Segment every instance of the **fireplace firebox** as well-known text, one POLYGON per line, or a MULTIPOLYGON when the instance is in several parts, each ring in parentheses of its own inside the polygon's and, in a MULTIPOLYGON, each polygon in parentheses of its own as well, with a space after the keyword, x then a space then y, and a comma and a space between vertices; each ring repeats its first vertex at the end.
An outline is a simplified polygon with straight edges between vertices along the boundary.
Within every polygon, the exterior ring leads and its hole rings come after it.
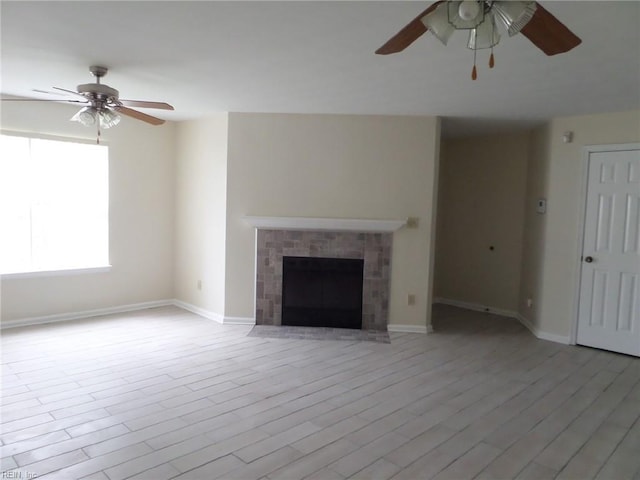
POLYGON ((357 259, 283 256, 282 296, 282 325, 362 329, 363 280, 364 259, 357 259))

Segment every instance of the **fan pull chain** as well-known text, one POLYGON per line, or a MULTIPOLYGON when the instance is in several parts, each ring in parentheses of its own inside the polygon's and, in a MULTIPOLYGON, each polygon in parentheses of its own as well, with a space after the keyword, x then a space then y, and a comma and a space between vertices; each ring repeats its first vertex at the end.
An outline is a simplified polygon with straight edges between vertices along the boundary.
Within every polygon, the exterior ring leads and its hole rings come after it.
POLYGON ((477 78, 476 58, 476 52, 477 52, 474 48, 474 64, 473 66, 471 78, 475 81, 477 78))
MULTIPOLYGON (((474 82, 477 78, 476 58, 477 56, 477 48, 473 48, 474 54, 474 56, 472 73, 471 77, 474 82)), ((477 29, 474 29, 475 40, 474 47, 477 47, 477 29)))
MULTIPOLYGON (((495 46, 491 45, 491 52, 489 62, 489 68, 493 69, 495 64, 494 55, 494 47, 495 46)), ((495 21, 492 21, 492 39, 494 38, 495 32, 495 21)), ((493 42, 494 41, 490 42, 493 43, 493 42)))
POLYGON ((99 146, 100 142, 100 138, 101 134, 100 127, 100 120, 98 117, 97 122, 97 142, 96 142, 99 146))

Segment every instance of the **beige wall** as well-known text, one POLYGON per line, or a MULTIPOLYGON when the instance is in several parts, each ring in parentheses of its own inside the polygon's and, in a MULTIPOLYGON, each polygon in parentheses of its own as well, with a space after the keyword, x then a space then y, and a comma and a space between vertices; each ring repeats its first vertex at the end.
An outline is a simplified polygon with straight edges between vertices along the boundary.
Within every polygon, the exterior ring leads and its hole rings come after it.
POLYGON ((436 255, 435 297, 513 312, 517 311, 521 270, 521 259, 524 217, 524 207, 529 138, 528 133, 519 133, 448 140, 444 142, 440 171, 440 190, 436 255))
POLYGON ((538 310, 531 312, 521 305, 521 314, 539 330, 560 339, 568 339, 575 320, 575 298, 581 250, 579 242, 582 190, 585 166, 583 154, 585 145, 632 143, 640 141, 640 110, 626 112, 553 119, 546 127, 536 132, 533 163, 530 174, 533 178, 530 182, 532 192, 547 192, 548 210, 544 218, 533 221, 530 217, 525 228, 527 237, 525 242, 528 246, 522 263, 535 270, 527 274, 538 281, 528 281, 522 293, 522 299, 530 295, 534 302, 538 302, 538 310), (563 143, 562 136, 565 131, 574 131, 574 141, 568 144, 563 143), (529 255, 538 255, 542 260, 536 264, 530 261, 529 255), (543 236, 544 244, 539 241, 543 236))
POLYGON ((261 114, 229 114, 225 317, 254 318, 255 258, 255 230, 243 222, 242 217, 248 215, 402 219, 410 216, 419 217, 420 224, 418 229, 403 229, 395 234, 392 258, 392 285, 389 323, 423 326, 427 324, 430 307, 431 236, 433 231, 434 199, 439 137, 439 120, 431 117, 404 117, 261 114), (417 305, 407 306, 408 293, 416 294, 417 305))
MULTIPOLYGON (((51 277, 3 279, 1 289, 2 321, 111 307, 171 298, 173 292, 174 204, 173 176, 175 151, 175 124, 168 123, 160 127, 154 127, 125 117, 117 128, 103 131, 103 142, 109 145, 110 205, 110 258, 112 270, 106 273, 51 277)), ((51 103, 3 102, 1 125, 5 131, 19 131, 95 140, 95 131, 68 120, 77 109, 69 106, 51 103)))
MULTIPOLYGON (((1 280, 0 301, 3 321, 127 305, 174 297, 224 317, 254 318, 255 231, 241 220, 246 214, 359 218, 420 218, 419 229, 398 231, 394 240, 390 324, 428 325, 431 288, 433 222, 439 150, 439 122, 437 118, 315 115, 225 114, 206 120, 154 127, 125 118, 119 128, 104 131, 103 139, 110 147, 110 273, 1 280), (416 294, 417 306, 407 306, 407 294, 416 294)), ((443 149, 446 158, 441 176, 443 212, 439 217, 437 295, 509 310, 515 309, 537 331, 559 341, 568 340, 575 317, 574 303, 580 255, 579 234, 585 145, 640 142, 640 111, 553 119, 530 134, 449 141, 443 149), (454 273, 474 264, 470 281, 456 283, 454 273), (548 214, 535 214, 535 201, 541 197, 548 199, 548 214), (563 144, 562 133, 574 131, 574 143, 563 144), (490 283, 475 273, 494 270, 490 283), (464 249, 457 240, 472 231, 464 240, 472 245, 464 249), (512 260, 520 247, 521 262, 512 260), (519 247, 517 231, 525 233, 519 247), (527 298, 533 299, 533 307, 526 307, 527 298)), ((2 113, 2 129, 92 139, 94 132, 68 120, 76 108, 52 103, 4 103, 2 113)))
POLYGON ((221 114, 206 120, 182 122, 177 127, 176 189, 175 254, 175 298, 220 316, 224 316, 225 274, 225 240, 228 114, 221 114))
POLYGON ((537 213, 536 209, 537 201, 548 197, 549 170, 549 126, 548 124, 531 132, 528 155, 529 159, 527 167, 525 206, 524 211, 524 230, 521 266, 522 271, 520 285, 518 312, 526 317, 532 326, 539 324, 540 307, 543 303, 542 290, 546 234, 546 215, 537 213), (531 306, 526 305, 528 298, 532 300, 531 306))

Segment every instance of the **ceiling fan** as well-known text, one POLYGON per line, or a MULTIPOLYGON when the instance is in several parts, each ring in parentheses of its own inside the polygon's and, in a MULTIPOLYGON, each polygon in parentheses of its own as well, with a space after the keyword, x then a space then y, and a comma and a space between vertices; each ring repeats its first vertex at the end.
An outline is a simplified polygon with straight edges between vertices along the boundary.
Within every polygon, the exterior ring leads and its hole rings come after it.
POLYGON ((471 78, 476 81, 477 73, 475 62, 476 51, 480 49, 491 49, 489 65, 492 69, 494 65, 493 47, 501 40, 497 25, 502 26, 510 36, 521 33, 546 54, 550 56, 570 51, 581 43, 581 39, 574 34, 560 21, 537 2, 533 1, 501 1, 479 0, 449 1, 441 0, 432 4, 377 50, 375 54, 386 55, 401 52, 428 31, 445 45, 455 30, 469 30, 468 48, 474 50, 474 65, 471 78))
MULTIPOLYGON (((53 87, 54 89, 76 97, 72 99, 44 99, 22 98, 3 98, 2 101, 53 101, 85 105, 70 120, 79 122, 86 126, 96 126, 98 133, 98 144, 100 137, 100 129, 113 127, 120 122, 120 114, 134 118, 153 125, 161 125, 166 121, 128 107, 147 108, 169 110, 174 110, 173 106, 163 102, 155 102, 119 99, 119 91, 101 82, 101 78, 107 74, 109 68, 102 66, 92 66, 88 69, 95 78, 95 83, 79 84, 76 91, 66 89, 58 87, 53 87)), ((34 90, 43 93, 54 93, 38 90, 34 90)))

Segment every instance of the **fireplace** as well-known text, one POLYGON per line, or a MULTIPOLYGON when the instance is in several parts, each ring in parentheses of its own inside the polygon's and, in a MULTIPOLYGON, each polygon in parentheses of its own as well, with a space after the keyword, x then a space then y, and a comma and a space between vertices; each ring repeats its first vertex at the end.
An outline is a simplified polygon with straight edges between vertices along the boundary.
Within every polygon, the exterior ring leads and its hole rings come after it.
POLYGON ((348 259, 362 261, 361 326, 362 330, 386 330, 387 326, 389 303, 392 233, 378 233, 342 231, 304 231, 259 229, 257 233, 256 247, 256 325, 283 325, 283 268, 284 258, 289 257, 348 259))
POLYGON ((282 294, 282 325, 362 329, 362 304, 364 259, 359 259, 284 256, 283 261, 282 294))

